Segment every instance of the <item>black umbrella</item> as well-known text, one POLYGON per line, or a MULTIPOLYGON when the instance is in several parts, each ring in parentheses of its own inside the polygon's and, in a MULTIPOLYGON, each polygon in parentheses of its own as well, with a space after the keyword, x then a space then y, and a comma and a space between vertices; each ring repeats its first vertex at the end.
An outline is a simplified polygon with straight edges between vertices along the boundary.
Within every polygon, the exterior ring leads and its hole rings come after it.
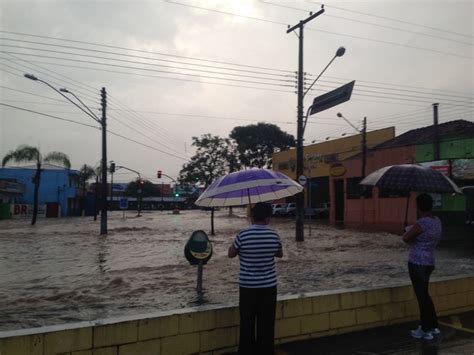
MULTIPOLYGON (((404 192, 417 192, 440 193, 457 193, 462 194, 462 192, 453 181, 438 171, 433 169, 414 164, 404 164, 402 165, 393 165, 382 168, 370 174, 359 183, 362 185, 376 186, 380 188, 389 189, 404 192)), ((410 196, 408 196, 405 217, 405 226, 407 223, 408 205, 410 196)))

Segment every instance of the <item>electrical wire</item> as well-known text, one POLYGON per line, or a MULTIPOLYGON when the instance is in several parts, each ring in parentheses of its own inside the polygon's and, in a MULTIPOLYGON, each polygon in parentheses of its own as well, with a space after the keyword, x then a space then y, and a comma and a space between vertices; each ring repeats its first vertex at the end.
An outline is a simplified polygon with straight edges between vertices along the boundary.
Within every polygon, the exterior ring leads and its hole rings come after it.
MULTIPOLYGON (((47 117, 80 125, 85 126, 99 130, 101 129, 96 126, 91 125, 63 118, 56 116, 46 114, 33 110, 23 108, 16 106, 5 104, 0 102, 0 105, 36 114, 47 117)), ((178 156, 149 145, 135 140, 125 136, 109 130, 107 130, 107 133, 135 143, 162 153, 172 157, 177 158, 181 160, 188 161, 189 159, 178 156)))

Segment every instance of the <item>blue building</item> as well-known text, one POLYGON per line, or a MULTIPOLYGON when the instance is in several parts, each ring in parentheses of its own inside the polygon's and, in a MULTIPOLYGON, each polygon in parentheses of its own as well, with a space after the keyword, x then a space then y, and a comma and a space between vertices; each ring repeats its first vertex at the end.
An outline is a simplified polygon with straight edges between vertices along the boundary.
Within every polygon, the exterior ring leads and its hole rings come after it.
MULTIPOLYGON (((46 216, 68 216, 76 214, 78 209, 77 192, 77 181, 78 171, 69 169, 51 164, 46 163, 42 165, 42 170, 39 191, 39 205, 45 207, 45 212, 46 216)), ((34 186, 32 180, 35 174, 36 166, 17 167, 8 167, 0 168, 0 180, 21 184, 25 187, 22 195, 16 197, 14 203, 26 205, 33 205, 34 195, 34 186)), ((2 201, 7 203, 10 201, 2 201)))

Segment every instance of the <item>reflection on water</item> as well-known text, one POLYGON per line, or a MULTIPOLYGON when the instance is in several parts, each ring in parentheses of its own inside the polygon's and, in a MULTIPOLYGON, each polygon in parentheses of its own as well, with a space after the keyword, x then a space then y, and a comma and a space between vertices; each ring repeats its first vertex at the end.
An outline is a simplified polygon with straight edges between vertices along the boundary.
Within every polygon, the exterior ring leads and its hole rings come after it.
MULTIPOLYGON (((238 259, 227 259, 227 249, 235 233, 248 224, 243 211, 237 210, 238 216, 228 217, 226 211, 216 212, 216 236, 211 236, 215 253, 204 269, 204 293, 201 297, 196 294, 197 270, 186 261, 183 254, 184 245, 194 230, 202 229, 206 231, 210 230, 210 213, 202 211, 184 211, 179 215, 163 212, 144 213, 140 219, 131 214, 124 220, 121 212, 110 213, 109 236, 99 236, 99 223, 87 218, 41 219, 36 226, 30 226, 26 220, 0 221, 0 330, 15 329, 143 313, 208 304, 238 303, 238 259)), ((294 242, 294 221, 279 219, 272 223, 283 239, 285 256, 277 262, 279 278, 278 294, 297 293, 341 288, 367 286, 383 286, 408 281, 406 269, 406 246, 400 241, 400 237, 384 233, 375 234, 333 229, 327 226, 313 226, 311 237, 307 236, 304 243, 294 242)), ((438 266, 433 277, 465 274, 474 272, 472 249, 450 249, 446 245, 438 254, 438 266)))

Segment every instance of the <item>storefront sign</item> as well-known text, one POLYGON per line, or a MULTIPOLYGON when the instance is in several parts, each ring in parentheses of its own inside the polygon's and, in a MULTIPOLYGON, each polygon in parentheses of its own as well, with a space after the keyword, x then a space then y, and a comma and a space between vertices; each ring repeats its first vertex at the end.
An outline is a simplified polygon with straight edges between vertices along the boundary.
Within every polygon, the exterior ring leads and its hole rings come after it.
MULTIPOLYGON (((31 217, 33 214, 33 205, 23 204, 13 204, 11 208, 12 208, 12 215, 14 218, 17 217, 31 217)), ((38 210, 37 217, 46 217, 46 205, 38 205, 38 210)))
POLYGON ((345 167, 341 164, 333 164, 331 167, 329 172, 332 177, 336 177, 343 176, 346 172, 347 171, 345 167))

